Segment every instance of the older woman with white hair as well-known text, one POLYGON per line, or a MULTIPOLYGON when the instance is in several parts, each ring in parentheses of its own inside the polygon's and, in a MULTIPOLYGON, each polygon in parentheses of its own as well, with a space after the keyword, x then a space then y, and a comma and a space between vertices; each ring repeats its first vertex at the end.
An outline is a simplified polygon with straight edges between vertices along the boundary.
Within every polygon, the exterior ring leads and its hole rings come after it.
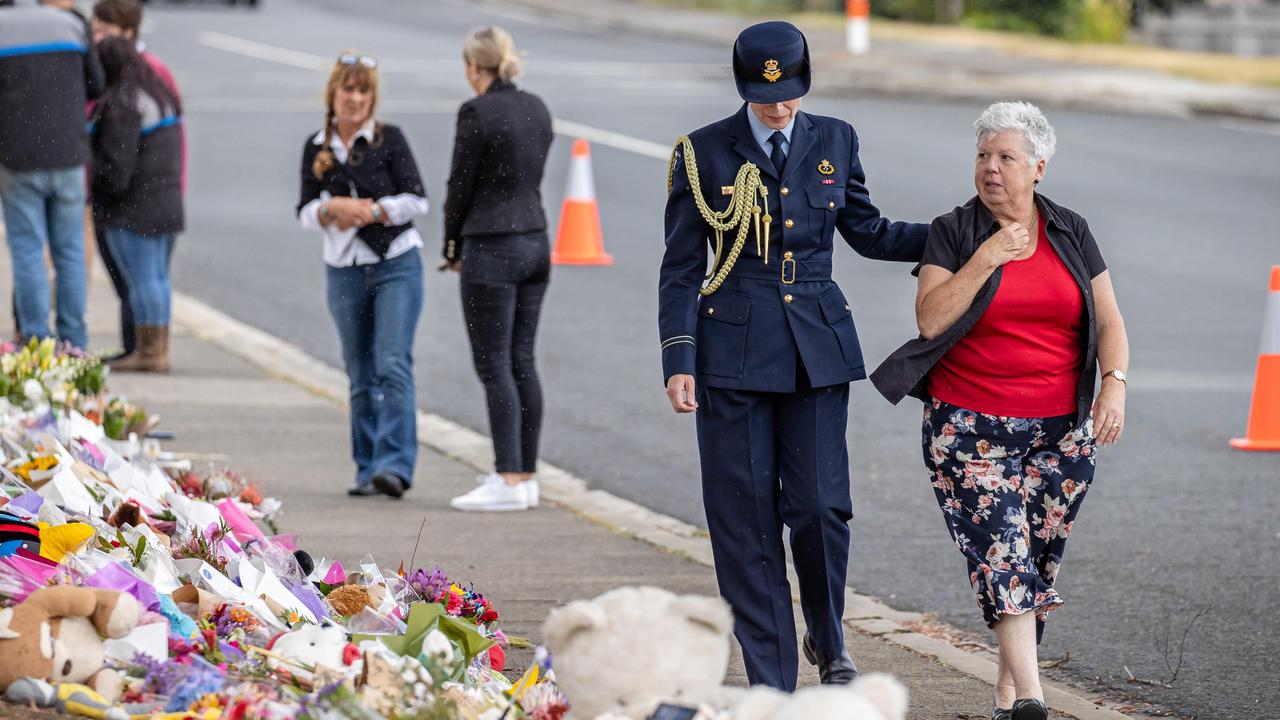
POLYGON ((1064 604, 1054 585, 1069 533, 1094 474, 1097 446, 1115 443, 1123 432, 1128 349, 1127 336, 1106 266, 1085 218, 1036 192, 1055 149, 1055 132, 1039 108, 1021 101, 991 104, 976 122, 977 144, 974 180, 978 196, 933 221, 919 273, 916 313, 920 336, 898 350, 871 376, 877 387, 893 403, 908 394, 924 400, 923 445, 925 462, 949 531, 968 562, 969 576, 987 625, 993 628, 999 645, 999 671, 992 720, 1044 720, 1048 716, 1038 675, 1037 650, 1046 614, 1064 604))

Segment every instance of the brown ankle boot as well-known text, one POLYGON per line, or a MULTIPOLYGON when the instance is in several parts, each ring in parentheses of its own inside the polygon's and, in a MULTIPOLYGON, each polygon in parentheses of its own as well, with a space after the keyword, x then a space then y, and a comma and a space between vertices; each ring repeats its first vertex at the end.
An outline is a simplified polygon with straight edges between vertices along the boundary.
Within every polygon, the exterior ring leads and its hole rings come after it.
POLYGON ((111 369, 120 372, 168 372, 170 366, 168 348, 168 326, 142 325, 137 328, 137 345, 134 353, 108 364, 111 369))

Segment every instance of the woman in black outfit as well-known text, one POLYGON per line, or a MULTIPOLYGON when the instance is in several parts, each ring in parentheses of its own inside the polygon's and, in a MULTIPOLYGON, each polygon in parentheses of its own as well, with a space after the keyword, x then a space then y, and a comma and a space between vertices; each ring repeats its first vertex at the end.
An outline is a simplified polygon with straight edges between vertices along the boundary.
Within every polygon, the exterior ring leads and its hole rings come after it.
POLYGON ((484 385, 495 452, 495 472, 480 478, 478 488, 451 501, 454 508, 466 511, 515 511, 537 506, 538 490, 534 477, 542 413, 542 393, 534 362, 535 331, 549 278, 550 252, 539 188, 552 136, 551 116, 540 98, 516 88, 512 81, 520 73, 520 62, 509 34, 500 28, 488 27, 473 31, 463 45, 467 79, 477 96, 459 109, 453 158, 445 206, 444 255, 448 268, 461 273, 462 304, 477 374, 484 385))

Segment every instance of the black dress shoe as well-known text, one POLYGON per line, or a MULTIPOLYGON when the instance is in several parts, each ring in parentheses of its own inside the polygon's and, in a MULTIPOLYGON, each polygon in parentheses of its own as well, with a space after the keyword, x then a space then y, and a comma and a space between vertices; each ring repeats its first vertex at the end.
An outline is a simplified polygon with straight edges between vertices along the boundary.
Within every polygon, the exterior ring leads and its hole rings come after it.
POLYGON ((993 706, 991 713, 991 720, 1012 720, 1013 717, 1011 709, 1000 708, 997 706, 993 706))
POLYGON ((348 489, 347 494, 354 497, 372 496, 378 494, 380 491, 371 485, 354 485, 348 489))
POLYGON ((391 473, 385 472, 379 472, 372 477, 372 484, 376 491, 386 495, 394 499, 400 499, 409 486, 407 482, 401 478, 391 473))
POLYGON ((1049 715, 1047 706, 1040 700, 1033 698, 1016 699, 1012 707, 1011 716, 1012 720, 1048 720, 1049 715))
POLYGON ((828 685, 848 685, 858 678, 859 673, 854 663, 846 651, 842 651, 839 657, 829 661, 821 657, 814 645, 811 637, 807 633, 804 638, 803 649, 806 659, 812 664, 818 666, 821 684, 828 685))

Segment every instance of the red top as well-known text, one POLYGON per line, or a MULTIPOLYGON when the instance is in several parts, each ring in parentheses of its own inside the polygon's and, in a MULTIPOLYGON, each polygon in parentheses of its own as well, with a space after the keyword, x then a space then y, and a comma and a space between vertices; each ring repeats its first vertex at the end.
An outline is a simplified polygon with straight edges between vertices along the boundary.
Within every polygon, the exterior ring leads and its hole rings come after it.
POLYGON ((939 400, 981 413, 999 416, 1037 418, 1065 415, 1075 413, 1084 352, 1083 334, 1085 321, 1083 296, 1070 271, 1047 240, 1044 218, 1040 217, 1037 247, 1029 258, 1011 261, 1003 266, 1003 276, 993 300, 972 329, 931 369, 928 391, 939 400))

